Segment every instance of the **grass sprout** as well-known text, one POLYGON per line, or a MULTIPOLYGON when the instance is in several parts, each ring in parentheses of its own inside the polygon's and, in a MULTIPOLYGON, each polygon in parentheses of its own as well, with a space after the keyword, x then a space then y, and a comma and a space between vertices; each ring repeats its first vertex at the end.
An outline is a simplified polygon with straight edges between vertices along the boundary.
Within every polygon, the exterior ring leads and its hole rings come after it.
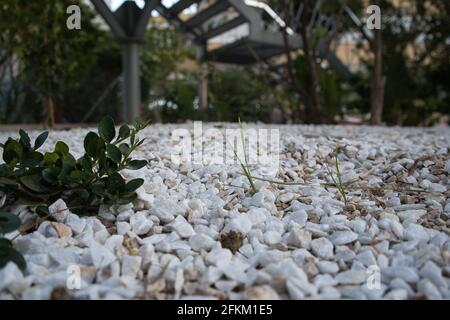
POLYGON ((234 144, 232 144, 228 143, 232 146, 233 152, 237 159, 240 165, 243 172, 243 174, 247 179, 249 182, 251 189, 253 193, 257 193, 257 190, 255 186, 254 182, 248 163, 248 157, 246 151, 246 146, 245 141, 243 124, 241 122, 239 117, 239 122, 241 137, 242 146, 243 150, 244 157, 243 161, 240 157, 239 158, 238 151, 234 146, 234 144))
POLYGON ((343 184, 340 168, 339 161, 337 155, 335 155, 335 160, 336 178, 335 176, 327 164, 326 163, 326 168, 327 172, 336 188, 337 188, 343 199, 346 206, 348 201, 347 197, 344 182, 343 184))

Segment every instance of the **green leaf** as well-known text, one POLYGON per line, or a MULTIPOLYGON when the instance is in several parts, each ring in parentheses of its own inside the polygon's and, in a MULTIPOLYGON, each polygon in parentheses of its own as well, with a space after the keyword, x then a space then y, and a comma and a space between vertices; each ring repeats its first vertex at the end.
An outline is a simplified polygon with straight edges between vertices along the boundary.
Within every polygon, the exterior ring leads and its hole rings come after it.
POLYGON ((90 191, 98 195, 104 195, 106 186, 104 181, 96 181, 90 185, 90 191))
POLYGON ((97 155, 97 151, 99 147, 100 143, 100 138, 97 134, 93 132, 89 132, 86 136, 84 142, 84 147, 87 154, 91 157, 95 158, 97 155))
POLYGON ((49 183, 54 183, 57 181, 57 177, 58 173, 53 169, 51 168, 47 168, 43 170, 42 173, 41 173, 44 180, 49 183))
POLYGON ((45 218, 49 216, 50 216, 49 210, 47 206, 42 205, 37 207, 36 206, 35 213, 41 218, 45 218))
POLYGON ((15 215, 7 212, 1 211, 0 212, 0 232, 4 234, 9 233, 16 230, 20 227, 21 223, 21 220, 15 215))
POLYGON ((119 167, 120 163, 117 163, 112 160, 108 158, 107 161, 107 173, 109 174, 113 172, 119 171, 119 167))
POLYGON ((92 172, 92 162, 90 158, 90 157, 85 154, 84 156, 78 159, 77 163, 81 166, 84 171, 87 171, 92 172))
POLYGON ((6 246, 0 245, 0 269, 6 266, 8 262, 12 262, 15 263, 23 272, 26 268, 26 264, 25 260, 21 254, 16 250, 10 246, 6 246))
POLYGON ((82 189, 72 194, 66 199, 68 208, 71 208, 71 212, 75 207, 89 207, 92 203, 93 202, 89 199, 91 198, 95 198, 95 196, 91 194, 90 193, 90 192, 84 189, 82 189))
POLYGON ((127 169, 134 170, 138 170, 146 166, 147 165, 147 161, 145 160, 131 160, 126 167, 127 169))
POLYGON ((1 246, 6 247, 12 247, 12 242, 9 240, 5 238, 0 238, 0 248, 1 246))
POLYGON ((119 145, 119 148, 121 152, 123 155, 127 155, 129 151, 130 147, 127 143, 123 143, 119 145))
POLYGON ((0 184, 4 186, 10 186, 15 187, 17 186, 17 182, 15 180, 0 176, 0 184))
POLYGON ((12 174, 12 170, 10 168, 7 164, 0 164, 0 177, 6 177, 12 174))
POLYGON ((134 179, 126 183, 125 189, 126 193, 129 193, 134 192, 140 187, 144 184, 144 180, 139 178, 140 179, 134 179))
POLYGON ((23 148, 21 144, 17 141, 10 138, 9 138, 4 147, 3 158, 4 162, 8 164, 9 165, 14 165, 18 162, 19 162, 23 154, 23 148))
POLYGON ((98 170, 100 177, 108 171, 108 163, 107 158, 105 153, 103 153, 99 155, 98 160, 98 170))
POLYGON ((108 143, 112 141, 114 139, 115 135, 115 127, 114 120, 109 116, 105 116, 107 117, 102 118, 98 126, 98 131, 100 136, 104 141, 108 143))
POLYGON ((70 173, 70 178, 72 178, 78 181, 89 181, 91 177, 90 174, 83 172, 84 171, 75 170, 70 173))
POLYGON ((62 157, 64 157, 68 155, 69 151, 69 147, 64 142, 60 141, 58 141, 55 146, 55 153, 56 153, 62 157))
POLYGON ((109 193, 113 194, 117 194, 121 192, 125 187, 125 182, 121 175, 119 173, 115 172, 108 177, 106 181, 106 188, 109 193))
POLYGON ((49 133, 48 131, 41 133, 36 139, 34 145, 34 150, 36 150, 40 148, 45 142, 48 137, 49 133))
POLYGON ((125 124, 121 126, 119 130, 119 137, 122 139, 124 139, 128 137, 130 133, 131 130, 130 129, 128 125, 125 124))
POLYGON ((72 154, 68 153, 65 157, 63 161, 64 162, 68 165, 72 166, 70 167, 75 167, 77 164, 77 162, 75 158, 72 154))
POLYGON ((73 208, 71 211, 75 214, 79 216, 89 216, 90 214, 88 208, 84 207, 76 207, 78 208, 73 208))
POLYGON ((64 183, 69 183, 71 182, 69 178, 72 171, 73 172, 75 169, 76 163, 75 159, 65 158, 62 162, 62 167, 58 177, 64 183))
POLYGON ((146 138, 143 138, 143 139, 136 143, 136 145, 137 147, 142 145, 146 140, 146 138))
POLYGON ((44 161, 49 163, 53 164, 57 162, 59 158, 58 154, 54 152, 46 152, 44 156, 44 161))
POLYGON ((31 141, 29 136, 24 130, 20 129, 19 131, 20 139, 19 141, 24 148, 25 149, 27 149, 31 148, 31 144, 30 143, 31 141))
POLYGON ((119 148, 112 144, 108 144, 106 147, 106 152, 107 150, 108 157, 116 163, 120 163, 121 162, 122 154, 119 148))
POLYGON ((137 198, 137 194, 133 193, 135 194, 133 194, 129 196, 121 197, 118 202, 117 204, 124 205, 132 202, 137 198))
POLYGON ((42 193, 48 192, 48 188, 43 185, 42 184, 41 176, 38 174, 34 174, 36 175, 30 175, 20 178, 20 182, 26 187, 31 190, 35 192, 42 193))
POLYGON ((42 203, 42 199, 37 197, 35 197, 27 193, 25 193, 21 191, 17 191, 16 193, 15 191, 19 203, 24 204, 30 206, 34 206, 38 205, 42 203))
POLYGON ((44 156, 40 153, 36 151, 27 151, 23 156, 22 163, 20 163, 24 166, 29 167, 34 167, 38 165, 44 158, 44 156))

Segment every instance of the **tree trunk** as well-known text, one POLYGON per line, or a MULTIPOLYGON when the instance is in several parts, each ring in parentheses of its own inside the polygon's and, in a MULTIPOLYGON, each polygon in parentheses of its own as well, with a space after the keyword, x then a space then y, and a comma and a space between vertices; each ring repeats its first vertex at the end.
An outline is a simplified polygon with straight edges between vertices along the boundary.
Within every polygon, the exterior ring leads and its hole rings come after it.
POLYGON ((314 56, 311 50, 308 26, 309 21, 311 14, 311 5, 310 0, 306 0, 304 3, 304 11, 302 15, 302 20, 300 26, 300 33, 302 38, 304 55, 307 67, 308 87, 308 102, 305 109, 305 122, 310 123, 319 123, 321 120, 321 116, 319 90, 320 89, 319 84, 316 64, 314 60, 314 56))
POLYGON ((47 124, 50 128, 54 128, 55 126, 56 121, 55 120, 55 112, 54 108, 53 99, 51 96, 48 96, 47 99, 47 114, 48 112, 47 119, 47 124))
POLYGON ((374 55, 374 68, 372 78, 372 85, 371 108, 371 117, 370 122, 374 125, 380 125, 382 122, 382 118, 384 103, 384 89, 383 66, 383 55, 382 30, 374 30, 374 37, 372 47, 374 55))

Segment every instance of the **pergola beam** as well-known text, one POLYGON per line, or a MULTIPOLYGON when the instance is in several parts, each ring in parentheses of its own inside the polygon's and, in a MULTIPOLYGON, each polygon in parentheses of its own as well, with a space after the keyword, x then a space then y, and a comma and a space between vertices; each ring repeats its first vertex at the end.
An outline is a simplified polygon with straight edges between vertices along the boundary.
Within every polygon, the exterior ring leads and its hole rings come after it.
POLYGON ((247 21, 244 16, 239 16, 215 28, 208 31, 203 35, 202 34, 202 39, 207 40, 208 40, 226 32, 246 22, 247 21))
POLYGON ((135 34, 135 36, 139 38, 144 39, 149 19, 150 19, 152 11, 153 11, 160 2, 160 0, 146 0, 146 2, 141 14, 139 21, 136 27, 135 34))
POLYGON ((177 15, 192 5, 200 1, 198 0, 180 0, 169 9, 171 13, 177 15))
POLYGON ((199 34, 193 30, 194 29, 188 27, 178 16, 177 14, 172 13, 172 11, 168 9, 168 8, 161 4, 158 4, 155 9, 159 14, 167 20, 174 25, 174 27, 178 29, 182 32, 186 34, 192 38, 190 39, 194 41, 196 45, 200 46, 204 45, 204 43, 199 34))
POLYGON ((97 10, 101 15, 110 28, 111 30, 118 39, 122 39, 126 38, 126 34, 123 27, 122 27, 117 19, 114 15, 113 13, 103 0, 91 0, 97 10))
POLYGON ((227 9, 230 5, 227 1, 221 1, 217 2, 205 9, 199 12, 194 16, 188 20, 184 22, 189 28, 195 28, 199 26, 214 16, 222 12, 227 9))

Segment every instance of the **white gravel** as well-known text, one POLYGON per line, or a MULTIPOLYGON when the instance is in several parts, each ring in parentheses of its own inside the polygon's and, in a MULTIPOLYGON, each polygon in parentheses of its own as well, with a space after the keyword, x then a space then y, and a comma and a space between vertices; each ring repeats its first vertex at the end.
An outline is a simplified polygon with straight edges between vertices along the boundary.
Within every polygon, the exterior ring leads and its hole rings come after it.
MULTIPOLYGON (((45 222, 34 232, 24 235, 10 234, 16 248, 26 257, 27 269, 23 275, 12 262, 0 271, 0 299, 41 299, 58 298, 62 287, 70 297, 77 299, 162 299, 185 298, 240 299, 410 299, 418 298, 450 299, 450 203, 449 194, 450 155, 450 130, 446 128, 423 129, 328 126, 280 126, 248 125, 257 128, 279 128, 281 141, 280 170, 276 180, 298 184, 285 186, 256 180, 257 193, 253 195, 238 165, 175 165, 171 160, 171 132, 180 127, 192 129, 192 124, 178 125, 153 125, 140 134, 149 139, 134 156, 150 160, 149 166, 139 171, 124 171, 126 179, 145 178, 145 185, 138 190, 138 199, 133 204, 100 208, 99 216, 80 218, 70 212, 62 201, 57 202, 49 209, 57 223, 45 222), (333 170, 333 159, 330 155, 338 146, 342 179, 350 183, 346 187, 348 203, 344 202, 327 173, 325 163, 333 170), (72 279, 74 265, 79 267, 81 278, 80 289, 70 290, 66 286, 72 279), (223 235, 233 231, 239 236, 233 248, 225 243, 223 235)), ((64 140, 77 156, 82 152, 82 141, 87 129, 52 132, 43 150, 58 140, 64 140)), ((34 218, 30 207, 18 206, 10 209, 24 221, 34 218)), ((2 132, 0 143, 11 134, 2 132)), ((259 168, 251 168, 254 175, 260 176, 259 168)), ((237 125, 215 124, 219 128, 237 125)))

